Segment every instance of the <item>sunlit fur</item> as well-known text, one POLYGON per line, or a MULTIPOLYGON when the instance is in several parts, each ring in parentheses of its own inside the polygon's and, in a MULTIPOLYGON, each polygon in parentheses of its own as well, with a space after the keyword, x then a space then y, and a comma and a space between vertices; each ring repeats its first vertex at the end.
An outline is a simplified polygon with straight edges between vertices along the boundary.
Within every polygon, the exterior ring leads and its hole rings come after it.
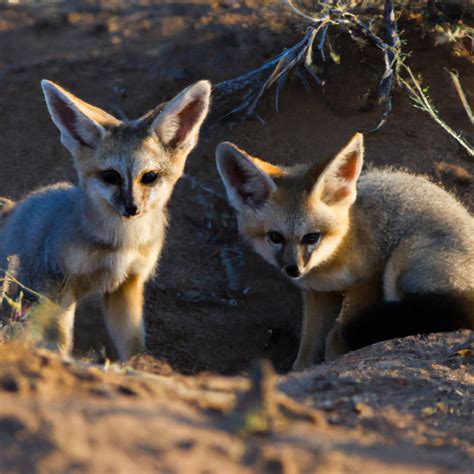
POLYGON ((363 135, 357 134, 329 163, 287 168, 263 167, 261 163, 231 144, 219 144, 216 155, 218 169, 225 185, 230 202, 237 211, 238 226, 242 237, 267 261, 284 271, 288 265, 297 265, 301 275, 290 279, 303 290, 304 308, 301 344, 294 369, 300 370, 321 359, 331 360, 348 350, 342 336, 343 328, 378 302, 400 302, 408 295, 446 295, 457 300, 465 318, 462 327, 474 327, 474 218, 454 197, 425 178, 390 169, 369 169, 359 177, 363 158, 363 135), (303 235, 321 231, 321 241, 311 249, 302 244, 303 235), (269 238, 269 231, 279 232, 285 240, 284 246, 272 243, 269 238), (271 187, 261 174, 272 180, 271 187), (265 196, 256 200, 251 196, 265 196))
POLYGON ((333 163, 344 162, 353 152, 353 148, 362 147, 357 141, 353 140, 343 153, 327 165, 322 163, 311 166, 277 167, 255 158, 228 144, 222 144, 218 149, 218 167, 225 184, 231 204, 238 210, 237 218, 240 234, 254 249, 270 263, 284 270, 289 265, 297 265, 302 277, 313 270, 328 266, 336 258, 339 251, 344 248, 350 222, 350 209, 355 197, 355 184, 362 165, 361 160, 356 160, 357 169, 351 183, 342 182, 337 175, 337 168, 333 163), (224 168, 225 159, 234 159, 246 168, 245 191, 252 195, 252 186, 254 194, 264 194, 258 189, 267 186, 268 196, 256 205, 249 206, 231 184, 229 174, 224 168), (302 243, 303 236, 314 232, 320 232, 322 236, 321 241, 313 247, 309 248, 302 243), (269 231, 276 231, 283 235, 285 242, 284 249, 272 243, 268 237, 269 231), (335 202, 335 196, 330 193, 338 187, 346 189, 349 185, 348 191, 335 202), (264 176, 271 184, 263 181, 264 176))
POLYGON ((318 202, 305 192, 294 192, 302 183, 297 184, 298 176, 290 174, 296 170, 289 170, 286 176, 275 180, 277 188, 268 201, 260 207, 255 209, 244 207, 238 215, 238 224, 241 235, 268 261, 283 270, 288 264, 295 263, 299 268, 302 275, 306 274, 314 268, 326 263, 334 258, 336 251, 343 241, 348 229, 349 214, 345 208, 331 208, 322 202, 318 202), (303 236, 316 231, 321 232, 323 236, 320 242, 311 253, 309 260, 304 260, 304 246, 302 242, 303 236), (269 231, 277 231, 284 236, 286 243, 282 252, 267 239, 269 231))
POLYGON ((72 154, 78 177, 78 184, 59 183, 36 191, 14 205, 8 203, 9 212, 0 231, 0 268, 6 268, 8 256, 17 255, 21 264, 16 277, 24 284, 56 302, 64 310, 58 319, 60 338, 59 348, 66 353, 71 349, 73 316, 77 300, 92 292, 104 294, 106 302, 106 323, 122 360, 145 348, 142 316, 143 286, 155 269, 163 246, 167 221, 166 206, 176 182, 182 174, 187 156, 197 142, 199 130, 208 111, 210 91, 209 82, 201 81, 186 89, 169 103, 158 107, 138 120, 123 122, 73 96, 62 88, 48 81, 42 82, 50 114, 61 133, 61 141, 72 154), (120 174, 120 184, 105 183, 100 172, 111 169, 120 174), (144 172, 156 171, 158 178, 153 184, 143 184, 141 180, 144 172), (127 213, 127 206, 136 205, 136 215, 127 213))

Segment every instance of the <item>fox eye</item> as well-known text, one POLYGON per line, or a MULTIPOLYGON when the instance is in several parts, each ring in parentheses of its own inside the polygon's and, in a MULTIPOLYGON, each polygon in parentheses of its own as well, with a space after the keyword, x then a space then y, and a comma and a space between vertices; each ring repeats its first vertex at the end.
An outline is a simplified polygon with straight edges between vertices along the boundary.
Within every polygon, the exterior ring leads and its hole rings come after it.
POLYGON ((156 181, 158 177, 158 173, 153 171, 152 172, 148 172, 144 173, 141 179, 141 182, 144 184, 152 184, 156 181))
POLYGON ((271 243, 278 245, 281 245, 285 243, 285 240, 282 234, 276 231, 271 231, 268 233, 268 237, 271 243))
POLYGON ((321 233, 319 232, 313 232, 315 233, 310 233, 303 236, 302 241, 303 245, 315 245, 320 241, 321 237, 321 233))
POLYGON ((106 184, 118 186, 120 185, 122 181, 121 177, 119 173, 113 170, 105 170, 100 173, 101 180, 106 183, 106 184))

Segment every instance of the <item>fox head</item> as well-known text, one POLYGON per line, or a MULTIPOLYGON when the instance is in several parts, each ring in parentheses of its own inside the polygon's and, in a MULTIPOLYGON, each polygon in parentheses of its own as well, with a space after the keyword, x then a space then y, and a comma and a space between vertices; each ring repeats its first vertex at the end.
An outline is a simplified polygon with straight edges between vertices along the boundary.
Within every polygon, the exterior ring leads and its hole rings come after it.
POLYGON ((283 270, 290 277, 296 279, 302 277, 313 269, 323 265, 335 257, 344 243, 350 227, 350 210, 356 198, 356 186, 363 164, 363 136, 358 132, 341 151, 326 164, 316 164, 309 168, 298 166, 290 168, 279 167, 253 157, 230 143, 219 144, 216 151, 217 168, 225 186, 229 202, 238 212, 239 231, 255 250, 269 262, 283 270))
POLYGON ((51 81, 43 80, 41 84, 52 120, 61 132, 61 142, 73 156, 80 186, 84 189, 91 204, 98 206, 107 212, 124 219, 139 218, 152 209, 162 208, 169 199, 174 185, 183 172, 186 158, 197 142, 200 128, 208 112, 211 86, 208 81, 200 81, 185 89, 171 101, 151 111, 139 119, 132 121, 121 121, 102 110, 81 100, 51 81))

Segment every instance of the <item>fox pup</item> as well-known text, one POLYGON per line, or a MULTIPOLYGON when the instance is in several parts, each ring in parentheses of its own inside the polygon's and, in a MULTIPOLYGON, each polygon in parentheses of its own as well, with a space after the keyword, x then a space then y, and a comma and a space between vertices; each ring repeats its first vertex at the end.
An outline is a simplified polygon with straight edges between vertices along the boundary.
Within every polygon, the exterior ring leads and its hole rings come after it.
POLYGON ((316 163, 312 166, 279 167, 252 157, 231 143, 219 143, 216 152, 217 168, 225 186, 229 202, 237 210, 239 230, 244 239, 266 260, 279 268, 302 289, 304 308, 300 348, 292 369, 301 371, 316 361, 329 361, 349 351, 377 341, 417 333, 441 331, 462 327, 474 328, 474 219, 454 197, 425 178, 389 169, 371 169, 361 175, 364 151, 363 136, 358 132, 335 157, 325 164, 316 163))
POLYGON ((88 293, 99 292, 104 298, 107 327, 122 361, 145 348, 142 315, 144 285, 154 271, 162 249, 167 223, 166 206, 175 184, 182 174, 187 156, 196 144, 200 128, 208 112, 210 95, 210 82, 201 81, 185 89, 171 101, 156 108, 137 120, 121 121, 102 110, 86 103, 52 82, 43 79, 42 86, 49 112, 61 135, 61 143, 71 152, 78 177, 78 184, 60 183, 37 190, 18 203, 3 198, 2 227, 0 233, 0 268, 6 268, 8 256, 16 255, 19 265, 16 276, 21 283, 48 297, 59 306, 58 327, 58 349, 68 354, 72 345, 72 332, 76 302, 88 293))

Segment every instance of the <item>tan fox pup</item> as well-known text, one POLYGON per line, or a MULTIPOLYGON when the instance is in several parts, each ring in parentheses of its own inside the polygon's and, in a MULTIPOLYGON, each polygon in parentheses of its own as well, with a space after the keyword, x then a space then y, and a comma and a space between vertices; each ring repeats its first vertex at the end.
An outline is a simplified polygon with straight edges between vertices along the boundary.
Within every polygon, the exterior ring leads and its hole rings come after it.
POLYGON ((72 332, 76 302, 91 291, 104 294, 107 327, 122 361, 145 348, 142 314, 144 284, 153 273, 161 252, 167 223, 166 206, 176 182, 182 174, 187 156, 196 144, 200 128, 208 112, 210 93, 210 82, 201 81, 187 88, 169 102, 132 121, 120 121, 102 110, 86 103, 52 82, 44 80, 42 86, 51 117, 61 134, 61 142, 72 154, 78 177, 78 184, 60 183, 36 191, 17 204, 3 198, 2 226, 0 233, 0 268, 6 269, 8 256, 16 255, 19 262, 18 281, 47 296, 60 306, 58 319, 59 347, 65 354, 71 350, 72 332))
POLYGON ((225 185, 229 201, 238 212, 239 230, 243 237, 266 260, 284 271, 303 291, 304 306, 301 342, 293 369, 300 370, 322 359, 331 360, 348 351, 381 340, 413 334, 448 330, 461 327, 474 328, 474 219, 454 197, 425 178, 399 171, 371 169, 361 175, 364 151, 362 134, 356 134, 342 150, 326 164, 318 163, 312 166, 279 167, 250 156, 230 143, 221 143, 216 150, 217 168, 225 185))

